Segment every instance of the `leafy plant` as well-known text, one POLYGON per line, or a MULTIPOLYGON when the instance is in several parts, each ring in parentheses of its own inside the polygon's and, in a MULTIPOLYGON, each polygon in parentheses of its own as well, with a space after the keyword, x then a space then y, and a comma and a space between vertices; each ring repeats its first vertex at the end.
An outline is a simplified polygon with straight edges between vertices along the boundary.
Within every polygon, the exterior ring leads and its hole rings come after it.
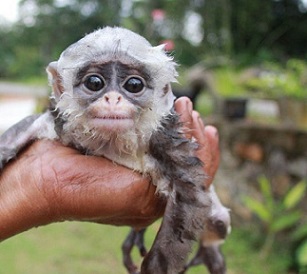
POLYGON ((238 82, 238 74, 234 68, 230 66, 225 66, 214 70, 214 77, 215 81, 216 89, 219 94, 224 97, 246 97, 246 91, 238 82))
POLYGON ((294 254, 295 258, 295 262, 301 270, 305 273, 307 272, 307 222, 303 222, 294 232, 292 235, 291 239, 298 244, 294 254))
POLYGON ((296 260, 298 264, 302 270, 307 271, 307 240, 306 240, 301 244, 300 244, 296 251, 296 260))
POLYGON ((299 77, 303 75, 306 72, 307 68, 305 62, 301 60, 292 58, 287 61, 286 68, 294 73, 299 77))
MULTIPOLYGON (((263 254, 266 255, 271 249, 277 234, 287 229, 295 227, 303 216, 303 212, 297 206, 304 196, 307 188, 307 183, 304 181, 297 183, 294 187, 290 188, 286 194, 280 199, 274 198, 270 182, 266 177, 263 176, 258 179, 262 196, 262 200, 260 201, 251 197, 244 197, 243 201, 248 208, 260 219, 266 232, 266 238, 263 247, 263 254)), ((305 260, 305 245, 301 247, 302 251, 299 252, 300 260, 305 260)))
POLYGON ((275 64, 269 63, 264 64, 262 71, 258 77, 254 77, 247 80, 243 85, 243 86, 249 90, 256 91, 263 96, 269 96, 278 98, 284 96, 291 98, 302 99, 306 99, 306 87, 303 80, 301 79, 305 79, 304 74, 307 73, 307 64, 301 61, 294 59, 290 59, 287 63, 285 67, 279 66, 275 64))

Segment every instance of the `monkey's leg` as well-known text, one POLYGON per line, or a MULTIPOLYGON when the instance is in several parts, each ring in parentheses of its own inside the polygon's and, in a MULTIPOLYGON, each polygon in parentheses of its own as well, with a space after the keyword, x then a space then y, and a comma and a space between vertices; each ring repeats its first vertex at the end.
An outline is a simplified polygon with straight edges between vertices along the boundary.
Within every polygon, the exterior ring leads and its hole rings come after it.
POLYGON ((54 125, 53 120, 49 112, 42 115, 33 115, 25 118, 10 128, 0 136, 0 172, 7 162, 12 159, 17 155, 19 151, 36 139, 45 138, 53 139, 57 136, 54 130, 54 125))
POLYGON ((181 274, 185 273, 190 267, 195 266, 202 264, 206 265, 208 269, 211 274, 225 274, 226 272, 226 266, 224 258, 220 250, 219 245, 205 246, 204 247, 201 243, 198 250, 196 254, 190 262, 186 265, 185 269, 181 274))
POLYGON ((231 229, 230 224, 230 217, 229 210, 222 205, 217 196, 212 186, 209 190, 212 198, 211 214, 206 221, 205 230, 202 234, 198 250, 196 254, 192 260, 185 266, 185 271, 181 273, 184 273, 190 267, 195 266, 201 264, 205 264, 208 268, 211 274, 224 274, 226 271, 225 261, 219 247, 224 241, 231 229))
POLYGON ((176 185, 176 200, 169 199, 162 225, 153 247, 149 254, 144 261, 144 268, 142 264, 142 273, 176 273, 191 266, 203 263, 207 266, 211 274, 224 274, 226 270, 224 258, 218 246, 223 242, 230 231, 230 217, 229 210, 222 205, 217 196, 213 187, 211 187, 203 193, 190 186, 187 182, 176 185), (201 246, 195 257, 186 267, 180 266, 184 259, 187 255, 193 239, 198 239, 200 228, 205 227, 205 231, 202 231, 201 240, 201 246), (161 266, 165 266, 164 270, 161 266))
POLYGON ((210 273, 213 274, 225 274, 226 272, 226 265, 224 257, 220 249, 220 245, 213 245, 209 246, 204 246, 199 248, 204 250, 203 251, 203 257, 204 263, 207 267, 210 273))
POLYGON ((160 229, 152 247, 142 264, 141 269, 141 274, 177 274, 184 269, 185 261, 191 249, 192 242, 196 240, 200 236, 199 234, 203 227, 204 223, 204 218, 206 218, 206 211, 203 205, 199 205, 197 201, 193 198, 189 203, 179 192, 173 195, 177 197, 176 201, 169 199, 167 205, 164 217, 160 229))
POLYGON ((137 232, 137 235, 135 240, 135 244, 138 248, 141 256, 144 257, 147 255, 147 250, 144 243, 144 236, 146 229, 146 228, 143 229, 137 232))
POLYGON ((199 245, 199 248, 196 254, 191 260, 184 268, 184 270, 179 274, 183 274, 186 273, 186 272, 190 267, 199 265, 204 263, 203 257, 203 253, 204 253, 201 245, 199 245))
POLYGON ((139 250, 141 256, 144 257, 147 253, 147 251, 144 245, 144 234, 146 230, 147 229, 143 229, 138 231, 132 228, 130 232, 124 242, 122 246, 123 260, 124 265, 128 271, 129 274, 136 274, 138 269, 136 265, 134 263, 131 257, 131 253, 134 246, 137 246, 139 250))
POLYGON ((167 194, 167 204, 163 219, 162 224, 151 249, 145 258, 140 269, 142 274, 176 274, 183 270, 193 242, 199 239, 200 235, 203 230, 205 222, 210 217, 211 201, 210 192, 204 186, 205 176, 200 159, 194 156, 194 152, 198 148, 197 144, 190 140, 186 139, 182 132, 179 117, 176 113, 172 113, 163 120, 159 129, 151 136, 149 148, 149 153, 152 159, 150 174, 159 191, 167 194))

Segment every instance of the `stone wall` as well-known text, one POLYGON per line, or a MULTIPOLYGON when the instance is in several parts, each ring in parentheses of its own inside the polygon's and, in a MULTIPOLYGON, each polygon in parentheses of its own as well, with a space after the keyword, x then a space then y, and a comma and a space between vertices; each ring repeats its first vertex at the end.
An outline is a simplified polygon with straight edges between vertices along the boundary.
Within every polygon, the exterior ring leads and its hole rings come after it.
MULTIPOLYGON (((307 179, 307 131, 297 129, 292 127, 281 125, 272 126, 266 125, 261 125, 244 120, 236 121, 220 120, 204 121, 208 124, 214 124, 219 130, 221 151, 222 155, 220 168, 216 176, 215 184, 222 201, 231 209, 234 222, 247 221, 252 218, 252 213, 242 204, 242 198, 247 195, 261 199, 261 195, 258 188, 258 177, 264 175, 270 180, 274 194, 278 198, 282 197, 288 190, 292 186, 301 180, 307 179)), ((307 208, 307 198, 303 206, 307 208)))

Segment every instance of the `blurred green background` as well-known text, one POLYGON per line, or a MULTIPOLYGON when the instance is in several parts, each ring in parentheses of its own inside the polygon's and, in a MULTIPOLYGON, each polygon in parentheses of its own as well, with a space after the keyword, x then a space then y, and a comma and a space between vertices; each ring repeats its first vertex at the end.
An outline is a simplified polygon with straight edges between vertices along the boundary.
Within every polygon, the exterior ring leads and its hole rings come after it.
MULTIPOLYGON (((73 222, 67 223, 55 224, 31 230, 1 243, 0 248, 0 274, 12 273, 17 274, 63 274, 82 274, 107 273, 125 274, 126 272, 122 264, 121 245, 129 229, 86 223, 73 222)), ((251 236, 248 230, 236 229, 229 238, 223 249, 227 259, 229 274, 243 274, 248 273, 252 274, 265 273, 269 274, 284 273, 289 261, 286 249, 284 247, 275 254, 274 252, 263 258, 254 247, 255 243, 255 238, 251 236)), ((150 246, 159 227, 159 221, 150 227, 146 235, 146 240, 147 246, 150 246)), ((204 265, 200 265, 192 268, 187 273, 193 274, 208 273, 204 265)), ((141 262, 138 252, 134 249, 133 256, 136 262, 141 262)))
POLYGON ((121 25, 139 33, 155 44, 171 40, 174 44, 174 57, 183 67, 192 65, 204 60, 215 59, 220 56, 226 57, 234 61, 236 65, 242 66, 267 61, 285 62, 290 58, 305 58, 307 41, 306 31, 307 19, 307 4, 305 0, 269 0, 265 1, 221 0, 109 0, 19 0, 19 18, 13 25, 2 19, 0 30, 0 77, 14 78, 19 77, 23 78, 44 75, 44 67, 52 60, 57 59, 60 53, 69 45, 93 30, 106 25, 121 25))

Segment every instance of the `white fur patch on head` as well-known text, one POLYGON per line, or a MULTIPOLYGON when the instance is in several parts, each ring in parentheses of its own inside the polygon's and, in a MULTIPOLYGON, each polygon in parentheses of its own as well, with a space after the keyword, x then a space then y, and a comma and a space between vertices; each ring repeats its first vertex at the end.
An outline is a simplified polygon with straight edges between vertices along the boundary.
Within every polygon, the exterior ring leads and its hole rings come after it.
MULTIPOLYGON (((123 58, 123 56, 128 56, 138 64, 143 65, 149 73, 154 82, 154 86, 156 91, 162 92, 164 87, 171 82, 175 82, 177 77, 176 64, 171 57, 166 54, 163 45, 154 47, 143 37, 129 30, 118 27, 107 27, 97 30, 87 35, 67 48, 61 55, 56 65, 59 74, 63 80, 62 85, 65 93, 72 93, 73 81, 79 69, 83 67, 90 62, 101 62, 110 61, 123 58)), ((165 105, 172 107, 174 98, 171 91, 163 96, 160 95, 165 101, 165 105)), ((48 78, 53 78, 50 74, 48 78)))

